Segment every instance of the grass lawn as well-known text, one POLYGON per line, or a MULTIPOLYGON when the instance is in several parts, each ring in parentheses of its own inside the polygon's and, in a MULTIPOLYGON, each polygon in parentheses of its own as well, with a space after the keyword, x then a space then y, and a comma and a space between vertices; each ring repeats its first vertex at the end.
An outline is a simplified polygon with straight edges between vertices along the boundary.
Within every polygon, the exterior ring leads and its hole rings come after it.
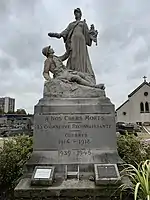
POLYGON ((140 132, 139 134, 138 132, 138 137, 142 140, 150 139, 150 134, 142 132, 140 132))

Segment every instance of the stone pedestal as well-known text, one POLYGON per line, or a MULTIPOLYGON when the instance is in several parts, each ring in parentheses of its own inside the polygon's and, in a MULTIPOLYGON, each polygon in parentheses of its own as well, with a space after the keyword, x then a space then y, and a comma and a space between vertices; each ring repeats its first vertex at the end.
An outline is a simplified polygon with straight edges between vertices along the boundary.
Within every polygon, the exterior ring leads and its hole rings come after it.
POLYGON ((78 197, 83 199, 88 197, 93 199, 97 198, 107 200, 114 193, 118 185, 112 185, 96 186, 94 179, 95 176, 94 171, 94 164, 109 163, 114 164, 118 164, 122 162, 117 152, 116 135, 115 113, 114 106, 104 94, 102 97, 94 98, 52 98, 46 97, 40 100, 38 104, 35 106, 34 125, 34 140, 33 153, 26 165, 26 174, 15 189, 15 195, 17 199, 23 198, 26 199, 47 199, 60 198, 64 199, 78 197), (53 186, 47 187, 31 186, 31 177, 36 166, 55 166, 54 181, 53 186), (66 165, 68 171, 77 171, 79 168, 79 180, 75 179, 66 180, 66 165))
MULTIPOLYGON (((30 186, 30 178, 23 178, 18 185, 15 190, 15 196, 16 200, 76 200, 74 199, 83 200, 120 200, 120 194, 118 190, 118 185, 107 185, 95 186, 95 183, 91 181, 87 180, 82 180, 78 181, 74 179, 65 181, 60 179, 51 186, 49 187, 36 187, 30 186)), ((128 194, 127 193, 123 195, 123 200, 133 200, 134 198, 128 194)))
POLYGON ((56 171, 63 167, 67 164, 73 165, 77 164, 87 166, 87 167, 95 163, 119 163, 120 159, 117 153, 116 134, 115 116, 114 109, 113 105, 108 98, 104 97, 102 98, 76 98, 71 98, 53 99, 49 100, 48 98, 42 99, 39 102, 35 107, 34 126, 34 150, 32 156, 27 165, 27 166, 46 165, 50 164, 56 166, 56 171))

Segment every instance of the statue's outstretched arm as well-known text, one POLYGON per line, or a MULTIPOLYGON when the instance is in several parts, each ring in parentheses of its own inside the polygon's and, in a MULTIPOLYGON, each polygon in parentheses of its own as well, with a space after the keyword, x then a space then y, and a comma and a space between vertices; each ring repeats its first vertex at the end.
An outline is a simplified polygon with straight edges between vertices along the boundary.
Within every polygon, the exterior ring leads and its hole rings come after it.
POLYGON ((60 33, 51 33, 53 32, 48 33, 49 38, 50 37, 54 37, 59 39, 63 37, 64 41, 65 42, 67 38, 67 36, 70 30, 71 26, 70 23, 65 30, 64 30, 60 33))
POLYGON ((64 60, 68 59, 69 55, 66 51, 62 56, 58 56, 61 61, 66 61, 64 60))
POLYGON ((48 33, 49 38, 50 37, 54 37, 59 39, 63 36, 61 34, 57 33, 50 33, 52 32, 48 33))

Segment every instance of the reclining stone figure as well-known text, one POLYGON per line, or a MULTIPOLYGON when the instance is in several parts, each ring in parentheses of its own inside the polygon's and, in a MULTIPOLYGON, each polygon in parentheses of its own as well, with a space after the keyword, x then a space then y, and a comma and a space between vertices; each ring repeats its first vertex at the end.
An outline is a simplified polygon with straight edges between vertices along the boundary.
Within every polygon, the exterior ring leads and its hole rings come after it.
POLYGON ((42 50, 43 55, 47 57, 47 58, 44 63, 44 69, 43 74, 44 78, 48 81, 52 79, 51 78, 49 74, 50 71, 53 75, 53 78, 56 79, 60 80, 67 83, 75 82, 81 85, 98 88, 100 89, 104 89, 104 85, 102 84, 97 85, 93 84, 93 82, 88 75, 81 72, 79 72, 67 69, 65 65, 63 64, 62 59, 63 61, 63 56, 58 56, 54 55, 54 51, 51 46, 46 46, 48 47, 44 47, 42 50))

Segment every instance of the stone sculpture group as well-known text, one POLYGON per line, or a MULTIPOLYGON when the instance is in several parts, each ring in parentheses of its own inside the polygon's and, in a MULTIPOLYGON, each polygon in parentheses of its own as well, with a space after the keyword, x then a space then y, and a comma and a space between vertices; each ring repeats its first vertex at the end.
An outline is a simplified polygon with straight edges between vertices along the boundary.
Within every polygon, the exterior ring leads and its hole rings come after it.
POLYGON ((94 92, 98 96, 102 94, 102 90, 104 90, 104 85, 102 84, 96 85, 95 76, 92 67, 89 56, 87 46, 91 46, 93 41, 97 44, 97 38, 98 32, 92 23, 90 30, 88 27, 85 20, 81 21, 82 12, 81 12, 80 8, 74 9, 75 21, 70 23, 66 29, 60 33, 48 33, 48 36, 53 37, 59 38, 63 38, 66 48, 66 52, 61 56, 56 56, 51 46, 44 47, 42 50, 43 55, 46 56, 46 61, 45 59, 44 66, 43 75, 46 80, 44 88, 44 95, 52 97, 54 96, 61 97, 68 97, 66 96, 72 97, 87 96, 87 95, 93 96, 94 92), (49 72, 53 73, 53 78, 54 79, 50 78, 49 72), (66 67, 62 62, 67 60, 66 67), (88 90, 88 94, 87 93, 88 90))
POLYGON ((92 24, 89 30, 85 20, 81 21, 82 11, 78 8, 74 10, 75 17, 75 21, 70 23, 66 29, 60 33, 48 33, 49 37, 63 38, 66 48, 65 53, 61 56, 56 56, 53 49, 50 45, 42 49, 42 53, 46 58, 44 65, 43 75, 46 80, 44 84, 44 91, 43 96, 34 107, 34 122, 33 145, 33 151, 31 156, 26 165, 26 170, 22 178, 15 189, 15 194, 16 200, 20 200, 24 199, 28 200, 43 199, 41 200, 54 199, 89 199, 93 200, 98 199, 117 199, 111 195, 116 192, 119 184, 115 182, 120 180, 120 176, 118 171, 117 164, 122 163, 117 151, 115 112, 114 106, 106 95, 105 92, 104 84, 96 85, 95 75, 93 71, 88 52, 87 46, 91 46, 94 41, 97 46, 97 38, 98 32, 92 24), (52 79, 50 73, 54 74, 52 79), (67 61, 65 66, 63 61, 67 61))

